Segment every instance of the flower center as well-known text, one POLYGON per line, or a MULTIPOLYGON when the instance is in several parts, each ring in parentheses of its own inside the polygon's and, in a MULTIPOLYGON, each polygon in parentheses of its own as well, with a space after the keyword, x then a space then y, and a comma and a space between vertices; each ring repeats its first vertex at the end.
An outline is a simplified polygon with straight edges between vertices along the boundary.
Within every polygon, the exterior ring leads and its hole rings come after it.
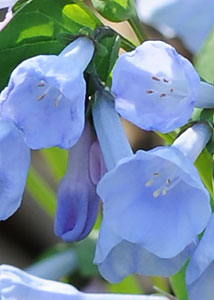
MULTIPOLYGON (((37 85, 37 86, 39 89, 43 89, 42 93, 41 93, 37 99, 37 101, 40 101, 44 99, 53 88, 52 86, 48 85, 48 83, 44 80, 40 80, 37 85)), ((57 107, 59 103, 59 102, 63 96, 61 92, 59 90, 55 89, 56 90, 55 92, 56 96, 54 100, 54 106, 57 107)))
POLYGON ((154 88, 146 90, 146 92, 148 95, 157 94, 161 99, 172 95, 177 98, 181 99, 187 96, 185 90, 178 86, 179 85, 178 81, 177 83, 173 82, 166 77, 154 76, 152 76, 153 85, 152 87, 154 88))
POLYGON ((154 198, 156 198, 161 195, 163 196, 167 195, 168 191, 175 187, 178 183, 180 180, 180 178, 171 172, 170 177, 167 176, 167 178, 164 174, 160 174, 164 172, 157 171, 152 174, 152 178, 146 182, 145 183, 145 187, 148 188, 153 188, 153 192, 152 194, 154 198))

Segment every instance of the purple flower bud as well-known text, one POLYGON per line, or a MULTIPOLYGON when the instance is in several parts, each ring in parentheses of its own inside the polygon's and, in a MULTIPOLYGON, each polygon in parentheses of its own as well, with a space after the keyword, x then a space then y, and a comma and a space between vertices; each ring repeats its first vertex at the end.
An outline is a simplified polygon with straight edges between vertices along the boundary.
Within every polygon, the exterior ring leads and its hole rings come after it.
MULTIPOLYGON (((93 226, 97 216, 99 202, 99 198, 96 192, 96 183, 94 179, 100 172, 100 164, 93 164, 94 170, 90 170, 90 150, 95 140, 95 137, 92 132, 89 124, 87 124, 82 135, 76 145, 69 150, 69 156, 67 170, 66 174, 61 181, 59 186, 57 207, 55 221, 55 233, 64 240, 69 242, 84 239, 89 233, 93 226), (91 171, 94 175, 91 179, 91 171)), ((99 156, 96 157, 99 161, 99 156)))

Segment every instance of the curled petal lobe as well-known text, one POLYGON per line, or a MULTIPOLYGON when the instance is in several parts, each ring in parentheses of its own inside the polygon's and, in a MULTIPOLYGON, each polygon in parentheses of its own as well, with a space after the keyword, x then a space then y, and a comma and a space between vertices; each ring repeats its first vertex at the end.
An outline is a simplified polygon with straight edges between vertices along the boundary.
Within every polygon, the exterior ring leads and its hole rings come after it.
POLYGON ((113 71, 112 82, 112 92, 116 95, 115 103, 115 107, 118 113, 123 117, 141 128, 148 130, 156 130, 165 133, 173 130, 185 124, 191 116, 193 111, 195 99, 198 94, 200 85, 200 80, 198 75, 189 61, 177 53, 175 49, 166 43, 159 41, 148 41, 140 45, 133 52, 122 54, 118 60, 113 71))
POLYGON ((21 201, 26 182, 26 179, 30 162, 30 151, 27 145, 25 144, 23 135, 21 131, 17 129, 13 122, 4 120, 0 120, 0 220, 5 220, 10 216, 19 208, 21 201))
POLYGON ((93 43, 88 38, 79 38, 65 48, 62 55, 42 55, 25 60, 13 71, 9 81, 8 87, 2 92, 0 98, 1 114, 3 118, 12 119, 15 123, 17 127, 23 131, 26 141, 30 148, 35 149, 57 146, 64 148, 70 148, 77 142, 84 128, 84 115, 86 87, 83 72, 92 57, 94 49, 93 43))
POLYGON ((167 277, 172 275, 179 271, 185 262, 192 253, 195 247, 195 242, 188 245, 185 250, 180 253, 175 257, 167 259, 161 258, 148 251, 142 246, 138 244, 123 240, 113 232, 104 218, 102 222, 101 228, 97 244, 96 253, 94 262, 98 265, 99 270, 102 276, 107 280, 113 283, 119 282, 126 277, 133 273, 142 275, 157 276, 163 276, 167 277))

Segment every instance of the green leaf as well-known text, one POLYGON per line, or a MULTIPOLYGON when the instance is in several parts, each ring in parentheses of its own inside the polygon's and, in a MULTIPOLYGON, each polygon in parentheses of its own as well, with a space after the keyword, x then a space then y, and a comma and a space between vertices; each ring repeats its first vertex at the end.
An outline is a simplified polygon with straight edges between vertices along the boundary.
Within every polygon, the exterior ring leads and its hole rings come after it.
POLYGON ((55 213, 56 202, 56 198, 55 194, 53 190, 50 186, 32 166, 28 174, 27 183, 27 190, 37 203, 46 211, 49 216, 54 217, 55 213))
POLYGON ((107 37, 103 38, 100 42, 108 51, 107 55, 103 56, 99 56, 98 54, 95 60, 96 70, 101 80, 105 82, 107 81, 110 74, 118 56, 119 51, 120 47, 120 39, 118 36, 115 36, 111 37, 107 37))
POLYGON ((17 9, 12 20, 10 22, 0 33, 0 60, 1 64, 0 75, 0 90, 6 85, 11 71, 23 60, 30 57, 41 54, 58 54, 65 46, 56 38, 62 33, 67 33, 78 34, 79 30, 86 26, 93 30, 94 30, 96 26, 101 26, 102 24, 99 20, 82 1, 74 0, 32 0, 21 6, 21 9, 17 9))
POLYGON ((66 150, 58 148, 59 147, 52 147, 52 148, 40 150, 42 155, 46 161, 52 172, 57 182, 63 177, 66 171, 67 161, 68 153, 66 150))
POLYGON ((177 300, 188 300, 188 298, 185 281, 185 273, 187 265, 186 263, 183 268, 176 274, 170 278, 170 281, 171 285, 176 297, 179 299, 177 300))
POLYGON ((99 275, 99 273, 96 265, 93 264, 93 262, 95 251, 97 239, 97 233, 94 229, 90 235, 90 236, 83 240, 75 244, 75 249, 76 251, 79 264, 78 265, 78 269, 81 275, 90 277, 99 275))
POLYGON ((202 180, 209 192, 211 197, 211 204, 214 209, 214 200, 213 185, 213 181, 212 177, 213 173, 213 161, 212 157, 209 153, 207 149, 205 148, 200 155, 196 161, 195 164, 200 174, 202 180))
POLYGON ((162 291, 168 293, 170 293, 170 288, 167 280, 165 279, 167 278, 157 277, 151 277, 152 284, 157 288, 158 288, 162 291))
POLYGON ((142 294, 142 288, 137 280, 137 278, 133 275, 132 275, 125 278, 120 283, 114 284, 107 284, 107 288, 109 292, 114 293, 120 293, 120 295, 122 291, 122 293, 131 294, 142 294))
POLYGON ((210 83, 214 83, 214 51, 213 53, 214 45, 214 32, 213 29, 201 50, 199 54, 196 56, 195 61, 195 65, 196 69, 201 77, 210 83))
POLYGON ((109 1, 103 0, 91 0, 94 6, 102 16, 111 21, 115 22, 119 22, 127 20, 132 17, 135 13, 135 5, 133 0, 107 0, 109 1))

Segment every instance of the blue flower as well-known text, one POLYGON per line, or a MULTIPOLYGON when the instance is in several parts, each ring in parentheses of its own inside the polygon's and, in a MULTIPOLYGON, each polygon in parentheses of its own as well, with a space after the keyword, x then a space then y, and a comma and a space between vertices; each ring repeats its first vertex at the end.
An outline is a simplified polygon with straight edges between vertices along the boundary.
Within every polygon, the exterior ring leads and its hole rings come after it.
POLYGON ((56 300, 117 300, 167 300, 167 298, 162 296, 136 295, 103 294, 85 293, 79 291, 71 285, 59 282, 44 279, 31 275, 12 266, 6 265, 0 265, 0 285, 1 295, 4 300, 14 299, 19 300, 36 300, 40 299, 51 300, 54 298, 56 300))
POLYGON ((211 212, 209 201, 210 201, 209 194, 203 185, 196 169, 190 160, 180 151, 175 147, 158 147, 149 151, 139 151, 132 156, 120 160, 114 169, 105 174, 98 185, 97 191, 104 203, 104 213, 106 221, 113 232, 121 238, 130 242, 139 244, 152 253, 163 258, 170 258, 179 254, 206 226, 211 212))
POLYGON ((20 205, 23 193, 25 186, 27 174, 30 162, 30 151, 27 145, 25 144, 24 139, 22 132, 17 129, 12 121, 0 120, 0 183, 0 220, 5 220, 10 216, 17 210, 20 205))
POLYGON ((173 130, 187 123, 193 112, 195 99, 198 94, 200 86, 200 79, 194 68, 189 61, 177 53, 175 49, 166 43, 158 41, 148 41, 140 45, 133 52, 122 54, 118 60, 113 71, 112 82, 112 91, 116 96, 115 103, 115 107, 118 113, 124 118, 130 121, 141 128, 148 130, 156 130, 165 133, 173 130))
POLYGON ((83 72, 90 61, 94 51, 94 47, 92 41, 87 38, 83 37, 76 40, 65 48, 58 56, 54 55, 42 55, 28 59, 23 62, 13 71, 7 88, 3 90, 0 97, 1 109, 1 114, 3 118, 11 119, 15 122, 16 126, 24 132, 26 142, 30 148, 35 149, 57 146, 64 148, 70 148, 77 142, 84 128, 84 113, 86 90, 86 84, 83 76, 83 72))
POLYGON ((211 217, 205 232, 199 244, 190 261, 186 271, 186 281, 188 293, 188 300, 213 300, 214 291, 214 287, 213 283, 214 279, 214 213, 211 217))
POLYGON ((126 277, 133 273, 142 275, 153 276, 161 276, 168 277, 178 272, 186 261, 190 256, 195 248, 195 244, 194 242, 189 245, 180 253, 176 256, 171 258, 161 258, 148 251, 141 245, 137 243, 133 243, 120 237, 120 236, 114 233, 109 225, 108 219, 104 216, 100 230, 97 244, 95 257, 94 261, 98 266, 100 274, 107 280, 113 283, 119 282, 126 277))
POLYGON ((60 183, 58 193, 58 199, 55 220, 55 233, 64 240, 68 242, 80 240, 86 237, 92 228, 96 219, 98 210, 99 200, 98 196, 96 193, 96 185, 100 179, 103 167, 101 161, 100 152, 97 143, 95 143, 95 136, 93 135, 89 124, 87 124, 82 135, 76 145, 71 148, 69 152, 69 156, 67 170, 66 174, 60 183))
POLYGON ((135 155, 131 152, 130 147, 121 126, 118 116, 114 110, 113 104, 106 95, 108 93, 97 94, 96 103, 93 109, 93 117, 98 139, 108 171, 102 178, 97 187, 97 192, 103 201, 103 213, 104 217, 98 242, 95 260, 99 267, 100 271, 108 280, 116 282, 128 274, 134 272, 145 274, 160 274, 164 275, 171 274, 180 268, 187 257, 198 234, 206 227, 211 213, 210 198, 193 163, 210 138, 210 128, 205 124, 196 124, 187 130, 175 140, 171 147, 162 146, 149 151, 139 150, 135 155), (135 259, 141 257, 142 265, 135 259), (155 263, 160 269, 156 270, 155 263), (152 266, 148 265, 150 259, 152 266))
POLYGON ((194 53, 198 53, 211 30, 213 25, 214 11, 214 4, 212 0, 187 0, 148 0, 140 1, 142 0, 137 0, 137 8, 140 19, 145 22, 156 28, 168 37, 178 36, 184 43, 188 49, 194 53))

